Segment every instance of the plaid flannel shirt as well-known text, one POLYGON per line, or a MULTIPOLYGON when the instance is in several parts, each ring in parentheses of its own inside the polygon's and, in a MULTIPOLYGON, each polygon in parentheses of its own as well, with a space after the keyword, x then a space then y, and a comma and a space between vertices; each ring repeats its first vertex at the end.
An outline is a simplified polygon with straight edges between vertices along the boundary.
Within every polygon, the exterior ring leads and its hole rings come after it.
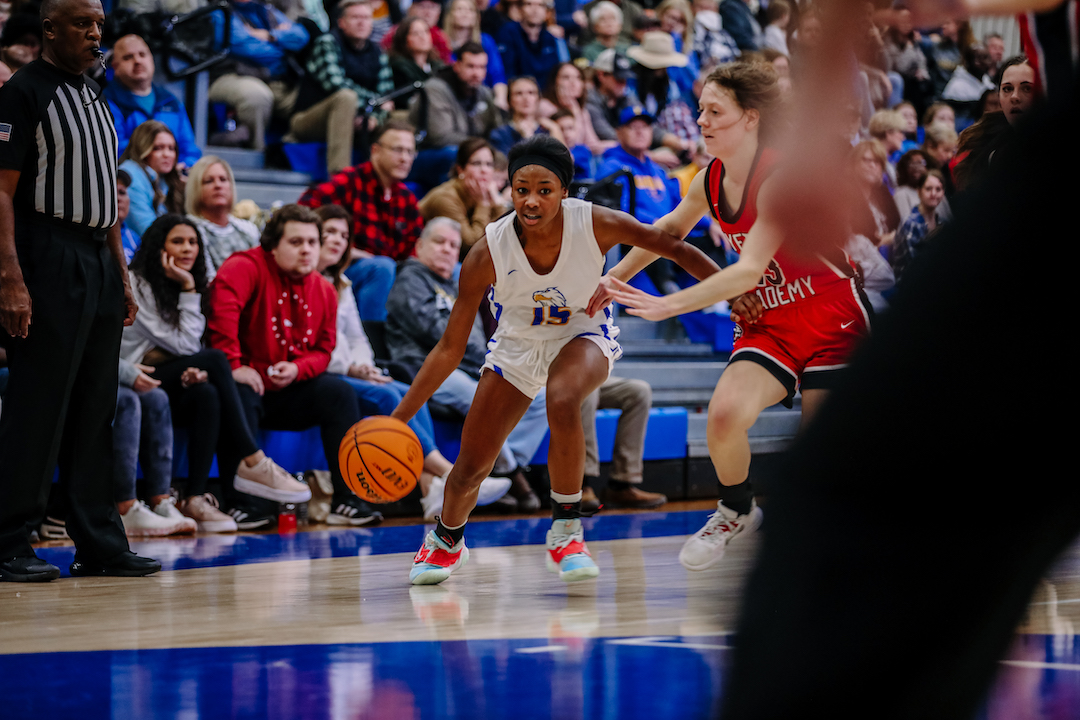
POLYGON ((328 96, 344 88, 350 89, 357 93, 360 105, 364 105, 370 98, 383 96, 392 92, 394 88, 392 71, 386 53, 380 53, 380 66, 376 90, 373 91, 358 84, 344 73, 340 49, 333 33, 326 33, 317 38, 306 66, 307 71, 328 96))
POLYGON ((401 182, 388 190, 381 185, 370 161, 355 167, 347 168, 324 182, 310 188, 300 197, 299 204, 314 208, 331 204, 339 205, 351 213, 354 221, 352 241, 356 247, 376 255, 390 257, 400 262, 412 254, 423 225, 415 195, 401 182))

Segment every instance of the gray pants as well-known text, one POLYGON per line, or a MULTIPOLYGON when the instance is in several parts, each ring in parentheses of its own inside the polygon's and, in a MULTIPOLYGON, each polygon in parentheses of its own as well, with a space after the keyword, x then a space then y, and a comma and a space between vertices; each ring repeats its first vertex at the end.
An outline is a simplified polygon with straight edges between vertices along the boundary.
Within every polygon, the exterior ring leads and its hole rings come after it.
POLYGON ((636 484, 642 483, 643 465, 643 448, 651 402, 651 387, 644 381, 627 379, 611 376, 582 403, 582 421, 586 446, 585 475, 596 477, 600 473, 595 417, 598 408, 621 409, 621 415, 618 421, 613 453, 612 480, 636 484))

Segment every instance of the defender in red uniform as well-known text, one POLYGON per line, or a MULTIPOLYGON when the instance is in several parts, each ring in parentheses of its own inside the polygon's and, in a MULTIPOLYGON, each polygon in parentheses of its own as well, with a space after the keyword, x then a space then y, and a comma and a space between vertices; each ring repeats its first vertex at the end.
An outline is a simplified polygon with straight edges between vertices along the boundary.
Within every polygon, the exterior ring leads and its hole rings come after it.
POLYGON ((707 149, 717 159, 695 177, 685 198, 673 212, 657 221, 656 226, 682 238, 707 212, 717 219, 741 259, 689 289, 659 298, 632 288, 624 283, 656 258, 635 248, 602 281, 589 311, 613 299, 628 307, 630 313, 656 321, 734 298, 732 315, 737 321, 737 337, 730 363, 719 380, 709 406, 707 437, 711 456, 721 486, 718 509, 699 532, 689 538, 680 553, 680 562, 689 569, 702 570, 719 562, 730 539, 756 530, 762 518, 747 480, 750 458, 747 432, 762 410, 779 402, 789 405, 796 390, 801 389, 804 422, 821 404, 838 371, 844 367, 856 343, 869 331, 870 309, 855 282, 853 267, 839 245, 831 256, 794 253, 784 242, 797 242, 798 238, 785 238, 774 220, 779 201, 770 179, 779 157, 768 144, 779 101, 776 73, 762 62, 738 62, 720 67, 709 75, 701 94, 699 123, 707 149))

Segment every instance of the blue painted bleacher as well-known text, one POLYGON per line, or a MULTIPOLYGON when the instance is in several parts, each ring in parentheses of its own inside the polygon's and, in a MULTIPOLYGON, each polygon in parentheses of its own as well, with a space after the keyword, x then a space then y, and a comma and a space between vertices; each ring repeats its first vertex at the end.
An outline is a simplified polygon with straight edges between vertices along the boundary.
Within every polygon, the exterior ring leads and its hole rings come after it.
MULTIPOLYGON (((303 472, 310 469, 327 470, 328 466, 323 453, 319 429, 314 427, 303 431, 261 431, 259 441, 263 451, 290 472, 303 472)), ((680 459, 687 456, 688 414, 686 408, 676 407, 651 408, 644 447, 644 460, 680 459)), ((596 422, 600 462, 611 462, 617 423, 621 411, 608 409, 597 410, 596 422)), ((435 421, 435 441, 447 459, 454 461, 460 450, 461 423, 435 421)), ((176 429, 174 445, 174 477, 187 477, 187 434, 181 429, 176 429)), ((531 462, 535 465, 546 465, 550 435, 547 434, 531 462)), ((210 475, 217 476, 216 459, 210 475)))

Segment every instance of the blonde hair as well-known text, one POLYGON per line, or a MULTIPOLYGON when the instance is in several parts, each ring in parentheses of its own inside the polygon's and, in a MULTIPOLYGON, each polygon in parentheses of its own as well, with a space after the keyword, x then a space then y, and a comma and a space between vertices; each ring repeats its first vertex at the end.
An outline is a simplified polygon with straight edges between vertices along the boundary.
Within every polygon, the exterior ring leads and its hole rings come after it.
POLYGON ((940 122, 935 122, 926 127, 924 133, 925 140, 924 144, 935 148, 947 143, 957 143, 958 139, 958 135, 953 127, 946 123, 940 122))
POLYGON ((689 54, 693 47, 693 38, 695 18, 695 14, 692 6, 688 0, 664 0, 656 7, 656 18, 662 21, 663 14, 670 9, 674 9, 682 12, 685 20, 686 28, 683 35, 683 53, 689 54))
POLYGON ((897 110, 879 110, 873 114, 869 122, 868 131, 873 138, 883 141, 889 131, 904 131, 906 124, 902 115, 897 110))
POLYGON ((857 165, 861 161, 865 151, 869 150, 880 164, 883 172, 888 166, 888 155, 886 150, 882 143, 875 139, 870 139, 861 141, 852 148, 850 156, 853 165, 857 165))
POLYGON ((474 0, 453 0, 447 5, 443 14, 442 27, 443 32, 449 37, 453 28, 452 25, 452 19, 454 6, 460 3, 467 3, 473 10, 476 21, 473 25, 470 37, 470 40, 477 43, 481 43, 480 18, 474 0))
POLYGON ((211 166, 218 164, 222 166, 229 180, 232 193, 231 206, 236 205, 237 190, 234 176, 230 166, 225 160, 213 155, 206 155, 196 162, 189 172, 184 208, 186 213, 193 216, 200 216, 199 205, 201 198, 204 175, 211 166))

